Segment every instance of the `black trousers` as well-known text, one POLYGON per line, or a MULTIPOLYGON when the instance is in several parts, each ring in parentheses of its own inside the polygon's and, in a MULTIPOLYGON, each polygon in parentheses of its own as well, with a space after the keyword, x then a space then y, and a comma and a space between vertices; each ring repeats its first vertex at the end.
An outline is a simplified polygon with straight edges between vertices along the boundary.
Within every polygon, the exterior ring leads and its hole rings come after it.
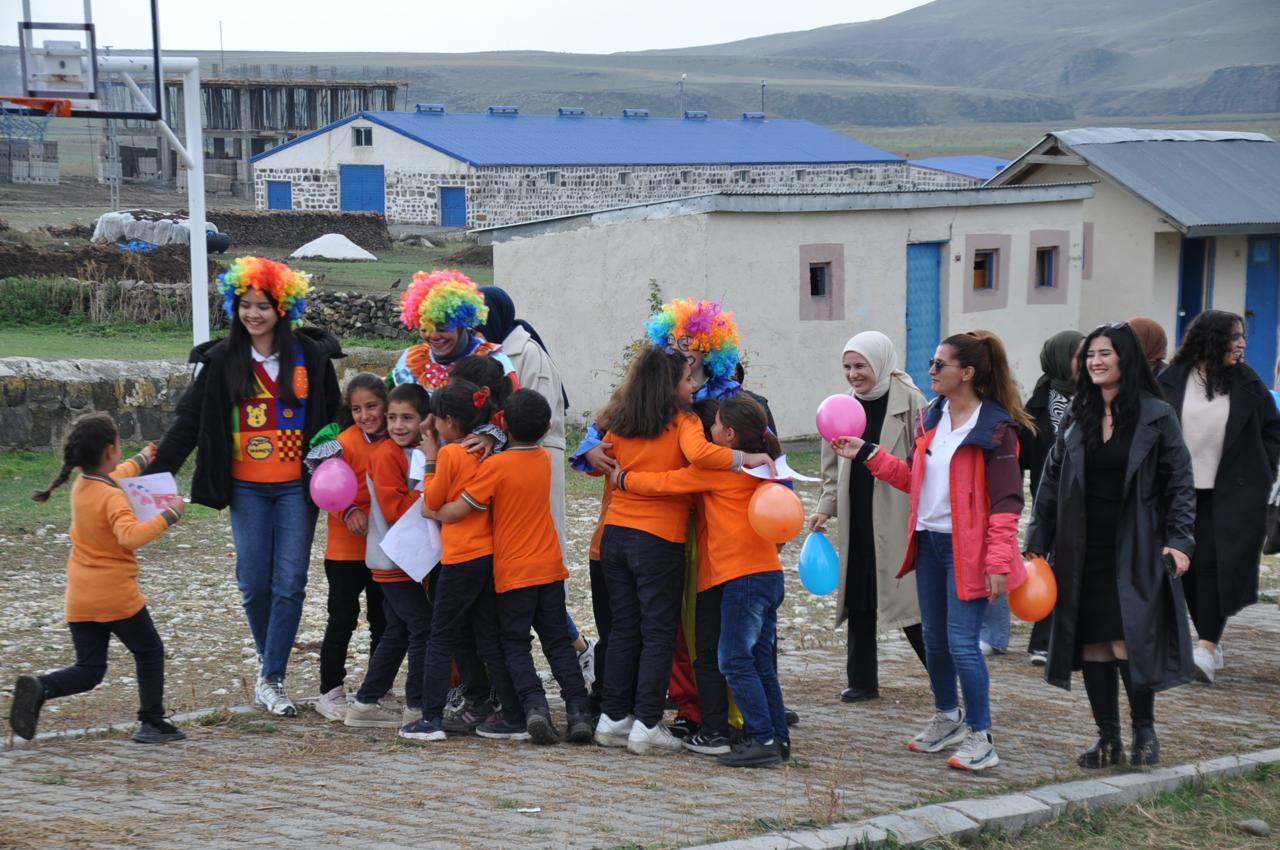
POLYGON ((426 646, 431 633, 433 611, 422 583, 407 581, 382 583, 382 590, 386 627, 378 646, 372 655, 364 681, 356 695, 358 701, 366 704, 378 701, 391 689, 402 662, 407 654, 409 662, 405 688, 406 705, 415 708, 422 706, 421 687, 426 646))
MULTIPOLYGON (((849 688, 870 691, 878 691, 877 622, 876 612, 858 612, 848 611, 847 678, 849 688)), ((917 623, 902 628, 903 633, 924 666, 925 661, 922 625, 917 623)))
POLYGON ((437 569, 440 574, 435 586, 435 600, 430 637, 423 670, 422 687, 423 713, 426 719, 441 720, 449 688, 453 661, 460 647, 465 645, 465 632, 468 624, 474 635, 472 643, 486 668, 488 676, 507 719, 516 723, 524 714, 508 672, 499 636, 499 624, 493 578, 493 557, 489 555, 461 563, 442 564, 437 569))
POLYGON ((1185 599, 1199 639, 1215 643, 1219 642, 1225 627, 1227 618, 1223 613, 1220 601, 1216 538, 1214 531, 1213 490, 1197 490, 1195 533, 1195 547, 1189 570, 1182 578, 1185 599))
POLYGON ((588 697, 581 669, 566 626, 567 612, 564 581, 555 582, 510 590, 497 595, 501 642, 509 674, 526 714, 533 709, 548 711, 546 696, 533 662, 531 629, 536 632, 559 688, 569 714, 586 711, 588 697))
POLYGON ((701 727, 706 731, 728 737, 730 732, 728 720, 728 685, 718 666, 718 655, 721 627, 721 605, 723 597, 724 583, 697 593, 695 608, 695 643, 696 657, 693 663, 701 718, 701 727))
POLYGON ((137 716, 139 721, 160 721, 166 716, 163 701, 164 679, 164 647, 148 611, 145 606, 129 618, 107 622, 68 622, 76 655, 75 665, 40 676, 48 698, 67 696, 92 690, 103 680, 107 669, 107 659, 110 637, 114 634, 134 657, 140 704, 137 716))
POLYGON ((386 624, 381 588, 363 561, 341 561, 325 559, 324 564, 328 587, 327 604, 328 619, 320 651, 320 690, 322 694, 342 685, 347 675, 346 662, 350 641, 358 622, 361 592, 365 595, 366 616, 370 627, 370 657, 374 654, 386 624))
POLYGON ((640 530, 610 525, 604 529, 601 546, 601 559, 611 607, 612 621, 602 704, 602 711, 617 721, 631 714, 650 728, 660 721, 664 712, 681 603, 685 565, 684 544, 672 542, 640 530))
POLYGON ((610 632, 612 627, 612 611, 604 575, 603 563, 599 560, 589 560, 589 577, 593 611, 597 634, 594 659, 596 673, 591 692, 592 712, 599 714, 602 700, 610 632))

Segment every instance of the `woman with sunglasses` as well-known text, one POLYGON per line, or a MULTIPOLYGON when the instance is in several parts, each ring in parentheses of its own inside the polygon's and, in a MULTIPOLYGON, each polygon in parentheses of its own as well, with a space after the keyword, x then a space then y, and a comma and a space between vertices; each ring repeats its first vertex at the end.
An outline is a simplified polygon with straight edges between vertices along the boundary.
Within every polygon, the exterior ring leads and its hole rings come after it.
POLYGON ((1193 653, 1194 676, 1211 684, 1224 663, 1220 640, 1228 618, 1257 600, 1260 558, 1266 526, 1266 508, 1280 456, 1280 414, 1266 386, 1243 358, 1246 345, 1243 318, 1233 313, 1209 309, 1193 320, 1171 364, 1158 378, 1164 394, 1178 414, 1190 456, 1196 494, 1195 535, 1196 547, 1189 574, 1182 583, 1199 640, 1193 653))
POLYGON ((1133 733, 1130 761, 1135 766, 1150 766, 1159 762, 1159 747, 1154 727, 1154 693, 1190 681, 1190 642, 1181 585, 1177 578, 1187 570, 1193 545, 1194 501, 1190 459, 1172 407, 1162 399, 1139 340, 1126 323, 1101 326, 1086 337, 1077 361, 1077 382, 1069 418, 1043 469, 1026 542, 1029 557, 1051 555, 1058 591, 1046 671, 1048 683, 1069 690, 1073 669, 1079 667, 1100 737, 1077 761, 1082 768, 1099 768, 1123 763, 1117 673, 1128 694, 1133 733))
POLYGON ((991 732, 988 671, 979 646, 979 633, 988 603, 1025 581, 1025 569, 1018 550, 1017 524, 1025 502, 1018 456, 1019 426, 1034 431, 1034 425, 1022 407, 1002 343, 993 333, 977 331, 950 336, 941 342, 929 364, 932 391, 938 396, 925 408, 914 427, 914 447, 905 460, 876 444, 854 437, 839 437, 831 446, 839 456, 864 463, 872 475, 910 494, 906 552, 898 577, 915 572, 929 677, 937 711, 922 731, 907 743, 914 752, 934 753, 960 744, 947 763, 954 768, 976 772, 999 764, 991 732), (957 677, 965 702, 962 710, 957 693, 957 677))

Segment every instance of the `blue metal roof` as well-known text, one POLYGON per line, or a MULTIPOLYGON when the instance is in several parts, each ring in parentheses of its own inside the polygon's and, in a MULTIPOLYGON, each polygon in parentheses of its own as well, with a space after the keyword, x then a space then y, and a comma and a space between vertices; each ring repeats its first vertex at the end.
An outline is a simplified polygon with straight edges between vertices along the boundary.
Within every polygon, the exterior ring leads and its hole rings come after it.
POLYGON ((958 155, 909 160, 911 165, 966 176, 987 181, 1009 164, 1007 160, 985 155, 958 155))
POLYGON ((497 115, 480 113, 360 112, 253 157, 256 163, 290 146, 363 118, 474 166, 679 165, 720 164, 738 165, 903 162, 903 158, 860 142, 835 131, 803 120, 642 118, 542 115, 497 115))

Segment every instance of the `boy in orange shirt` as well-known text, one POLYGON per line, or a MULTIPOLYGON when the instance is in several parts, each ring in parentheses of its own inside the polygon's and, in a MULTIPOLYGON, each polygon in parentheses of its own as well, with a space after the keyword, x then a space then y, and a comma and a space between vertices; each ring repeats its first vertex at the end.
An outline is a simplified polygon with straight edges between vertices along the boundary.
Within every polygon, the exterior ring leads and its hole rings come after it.
POLYGON ((551 410, 547 400, 535 390, 521 389, 512 394, 501 409, 510 441, 506 450, 485 461, 463 489, 460 498, 435 512, 438 519, 447 524, 477 511, 492 511, 494 556, 493 568, 502 646, 507 667, 525 711, 527 730, 536 744, 559 743, 542 684, 535 669, 531 649, 531 629, 536 630, 566 705, 568 740, 577 743, 590 742, 594 730, 584 678, 569 636, 564 582, 568 575, 550 507, 551 455, 538 444, 550 428, 551 410))

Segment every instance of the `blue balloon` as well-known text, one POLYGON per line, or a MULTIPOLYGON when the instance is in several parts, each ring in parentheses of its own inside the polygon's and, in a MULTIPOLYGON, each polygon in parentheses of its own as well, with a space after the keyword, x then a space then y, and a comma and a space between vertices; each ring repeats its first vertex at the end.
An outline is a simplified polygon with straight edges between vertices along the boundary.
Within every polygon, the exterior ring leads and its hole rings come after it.
POLYGON ((839 561, 837 553, 833 545, 822 532, 811 532, 803 544, 799 560, 799 575, 802 583, 809 592, 818 596, 824 596, 833 592, 837 587, 839 578, 839 561))

